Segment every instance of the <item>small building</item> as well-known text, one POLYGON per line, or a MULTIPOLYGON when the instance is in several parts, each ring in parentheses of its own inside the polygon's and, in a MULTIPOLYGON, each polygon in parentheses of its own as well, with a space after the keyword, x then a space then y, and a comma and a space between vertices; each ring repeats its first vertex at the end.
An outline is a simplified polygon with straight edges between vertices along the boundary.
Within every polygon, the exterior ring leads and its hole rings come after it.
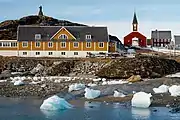
POLYGON ((162 31, 154 30, 156 31, 152 31, 151 34, 152 46, 155 47, 167 47, 165 46, 171 43, 172 36, 171 38, 171 31, 162 31))
POLYGON ((134 15, 132 25, 133 31, 131 33, 124 37, 124 46, 130 47, 133 46, 142 47, 146 47, 147 45, 146 36, 145 36, 138 31, 138 23, 136 15, 136 13, 134 13, 134 15))
POLYGON ((180 49, 180 35, 174 35, 174 38, 175 42, 174 40, 175 44, 176 49, 180 49))

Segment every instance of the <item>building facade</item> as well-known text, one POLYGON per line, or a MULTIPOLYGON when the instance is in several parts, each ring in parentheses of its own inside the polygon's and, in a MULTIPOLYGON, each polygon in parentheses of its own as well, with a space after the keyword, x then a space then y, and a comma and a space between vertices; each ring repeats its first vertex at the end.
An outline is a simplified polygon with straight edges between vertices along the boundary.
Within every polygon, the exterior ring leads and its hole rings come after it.
POLYGON ((10 56, 31 57, 86 57, 88 53, 108 53, 109 45, 109 39, 108 32, 106 27, 98 27, 76 26, 69 27, 61 26, 31 26, 24 25, 26 26, 20 26, 18 27, 17 36, 17 40, 1 40, 0 43, 0 55, 6 56, 10 56))
POLYGON ((138 23, 136 15, 136 13, 134 13, 134 15, 132 25, 133 31, 131 33, 124 37, 124 46, 132 47, 131 46, 146 47, 147 46, 146 37, 147 36, 145 36, 138 31, 138 23))
POLYGON ((168 46, 171 42, 172 37, 171 36, 171 31, 162 31, 154 30, 156 31, 152 31, 151 34, 152 46, 155 47, 166 47, 167 44, 168 46))

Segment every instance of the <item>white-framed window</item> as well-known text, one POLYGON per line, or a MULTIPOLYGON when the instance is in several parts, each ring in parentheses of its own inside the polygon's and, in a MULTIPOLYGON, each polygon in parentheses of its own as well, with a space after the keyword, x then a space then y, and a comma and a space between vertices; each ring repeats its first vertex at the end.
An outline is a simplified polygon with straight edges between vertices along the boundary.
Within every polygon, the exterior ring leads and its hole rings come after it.
POLYGON ((48 47, 51 48, 53 47, 53 42, 48 42, 48 47))
POLYGON ((28 47, 28 42, 22 42, 22 47, 24 48, 28 47))
POLYGON ((91 39, 91 35, 86 35, 86 39, 91 39))
POLYGON ((74 55, 78 55, 78 52, 74 52, 74 55))
POLYGON ((61 42, 61 48, 66 48, 66 42, 61 42))
POLYGON ((104 43, 103 42, 99 42, 99 48, 104 48, 104 43))
POLYGON ((65 52, 61 52, 61 55, 66 55, 66 53, 65 52))
POLYGON ((41 46, 41 42, 35 42, 35 47, 39 48, 41 46))
POLYGON ((36 55, 40 55, 40 52, 36 52, 36 55))
POLYGON ((78 42, 74 42, 73 45, 74 48, 78 48, 79 47, 79 43, 78 42))
POLYGON ((23 52, 23 55, 27 55, 27 52, 23 52))
POLYGON ((53 55, 53 52, 48 52, 48 55, 53 55))
POLYGON ((17 42, 12 42, 11 45, 11 47, 17 47, 17 42))
POLYGON ((41 34, 35 34, 35 40, 40 40, 41 38, 41 34))
POLYGON ((3 47, 10 47, 11 43, 10 45, 10 42, 3 42, 2 46, 3 44, 3 47))
POLYGON ((1 43, 0 41, 0 47, 4 46, 3 45, 2 41, 1 43))
POLYGON ((86 48, 91 48, 91 42, 86 42, 86 48))
POLYGON ((68 36, 65 34, 61 34, 59 37, 59 39, 66 39, 64 40, 68 39, 68 36))

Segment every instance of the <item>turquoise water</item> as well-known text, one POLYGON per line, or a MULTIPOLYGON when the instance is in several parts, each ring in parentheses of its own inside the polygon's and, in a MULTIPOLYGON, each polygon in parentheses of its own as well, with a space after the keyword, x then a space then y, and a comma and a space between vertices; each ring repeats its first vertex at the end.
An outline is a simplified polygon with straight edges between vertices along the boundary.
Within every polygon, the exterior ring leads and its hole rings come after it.
POLYGON ((139 109, 131 108, 131 106, 126 104, 110 103, 97 103, 93 102, 93 103, 77 101, 72 102, 72 103, 75 107, 75 108, 68 110, 53 112, 45 111, 41 111, 39 108, 42 102, 41 100, 32 99, 24 100, 20 99, 0 98, 0 120, 180 120, 180 114, 173 114, 168 111, 171 109, 165 108, 157 108, 143 109, 139 109))

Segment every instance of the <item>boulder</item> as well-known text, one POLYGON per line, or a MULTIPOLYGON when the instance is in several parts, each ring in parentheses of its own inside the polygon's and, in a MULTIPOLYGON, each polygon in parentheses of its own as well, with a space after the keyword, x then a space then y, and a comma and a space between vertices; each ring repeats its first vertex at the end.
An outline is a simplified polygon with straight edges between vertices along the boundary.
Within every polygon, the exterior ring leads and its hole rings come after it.
POLYGON ((141 76, 139 75, 134 75, 127 79, 128 82, 137 82, 141 81, 141 76))

